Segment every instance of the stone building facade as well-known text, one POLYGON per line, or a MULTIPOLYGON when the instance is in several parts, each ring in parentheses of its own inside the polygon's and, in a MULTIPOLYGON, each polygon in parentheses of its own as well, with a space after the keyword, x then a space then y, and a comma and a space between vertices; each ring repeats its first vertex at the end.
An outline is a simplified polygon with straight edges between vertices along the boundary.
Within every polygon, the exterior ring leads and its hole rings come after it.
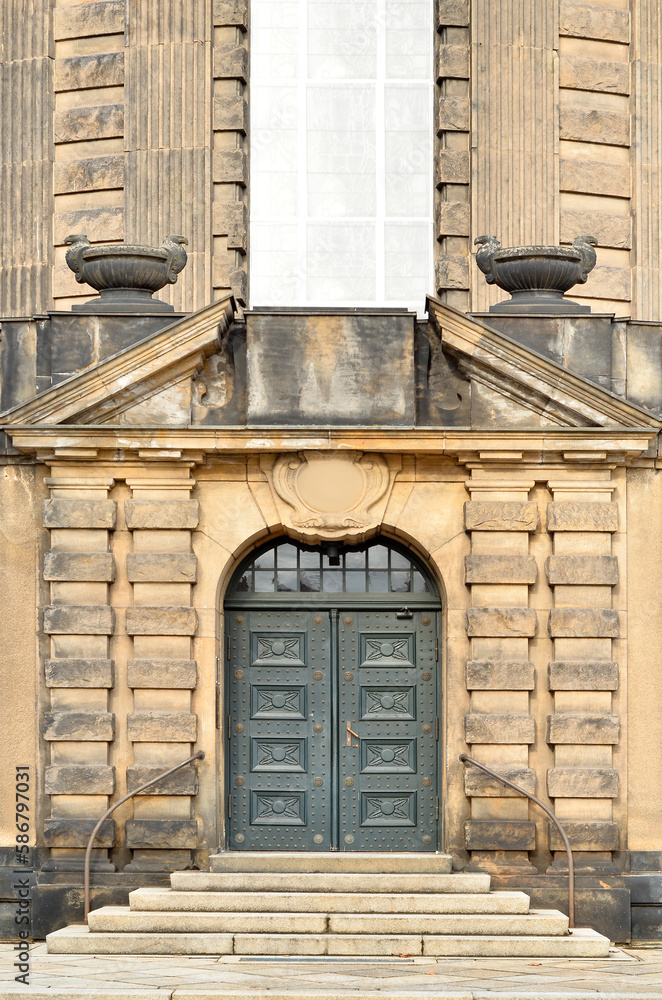
POLYGON ((37 0, 31 33, 17 30, 23 3, 2 5, 4 226, 0 275, 0 358, 3 455, 0 538, 3 587, 0 812, 3 928, 11 930, 15 768, 28 767, 32 778, 33 933, 37 936, 80 916, 83 855, 92 826, 114 800, 200 748, 206 759, 121 807, 103 829, 93 856, 94 904, 125 901, 131 887, 165 884, 171 871, 205 865, 217 849, 445 850, 460 868, 490 871, 496 886, 524 888, 538 905, 564 906, 568 872, 559 839, 536 808, 457 760, 466 751, 552 804, 576 851, 579 918, 619 941, 659 938, 662 919, 662 711, 659 704, 661 559, 659 449, 662 408, 660 49, 660 13, 653 0, 488 4, 487 0, 438 0, 434 10, 433 286, 424 309, 270 305, 251 300, 249 138, 251 10, 242 0, 155 4, 134 0, 37 0), (575 298, 592 313, 489 312, 504 295, 484 282, 471 253, 473 238, 493 231, 507 244, 569 243, 582 232, 595 235, 599 262, 575 298), (166 294, 174 310, 105 311, 64 264, 65 237, 86 230, 91 240, 157 244, 169 232, 188 236, 189 263, 166 294), (371 749, 362 728, 373 704, 384 714, 371 749), (270 711, 274 731, 252 724, 270 711), (254 674, 270 657, 275 674, 254 674))

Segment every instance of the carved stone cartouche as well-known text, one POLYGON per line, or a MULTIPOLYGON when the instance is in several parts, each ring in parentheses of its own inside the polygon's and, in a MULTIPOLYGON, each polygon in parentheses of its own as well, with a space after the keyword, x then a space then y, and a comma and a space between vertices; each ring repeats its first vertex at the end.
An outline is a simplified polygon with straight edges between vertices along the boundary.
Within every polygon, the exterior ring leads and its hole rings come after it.
POLYGON ((70 246, 66 254, 66 261, 79 283, 87 283, 100 293, 99 298, 72 306, 72 310, 125 312, 142 311, 173 311, 173 306, 151 297, 167 284, 174 284, 187 262, 187 255, 182 244, 188 244, 188 240, 182 235, 168 235, 159 248, 145 246, 122 244, 91 245, 85 234, 72 234, 63 241, 70 246))
POLYGON ((592 236, 584 235, 576 238, 571 247, 551 246, 530 246, 501 248, 499 241, 493 235, 483 235, 473 242, 481 247, 476 254, 477 265, 485 275, 488 284, 495 284, 511 294, 511 299, 491 306, 490 312, 512 313, 523 312, 566 314, 590 312, 590 307, 565 299, 564 294, 577 283, 585 283, 596 262, 595 247, 598 243, 592 236))

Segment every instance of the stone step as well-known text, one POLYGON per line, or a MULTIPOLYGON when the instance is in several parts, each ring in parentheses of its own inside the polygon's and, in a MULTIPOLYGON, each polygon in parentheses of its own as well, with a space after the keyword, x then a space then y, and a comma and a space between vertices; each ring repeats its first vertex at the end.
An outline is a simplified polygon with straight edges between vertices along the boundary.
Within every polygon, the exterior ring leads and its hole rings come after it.
POLYGON ((531 899, 522 891, 497 891, 486 893, 437 893, 403 894, 381 893, 368 894, 303 892, 201 892, 175 891, 169 888, 139 888, 129 894, 130 909, 135 911, 264 912, 268 911, 310 913, 420 913, 502 913, 527 914, 531 899))
POLYGON ((256 872, 234 873, 184 871, 171 873, 172 889, 190 891, 229 891, 262 892, 278 891, 305 892, 408 893, 488 893, 490 886, 490 875, 479 873, 433 874, 317 873, 313 877, 305 873, 266 873, 256 872))
POLYGON ((172 933, 93 933, 86 925, 72 925, 47 935, 48 954, 141 955, 220 955, 232 953, 242 955, 304 955, 369 956, 424 955, 439 957, 458 957, 603 958, 609 955, 609 940, 591 929, 576 929, 572 935, 535 936, 531 935, 494 936, 490 935, 432 935, 252 934, 172 933))
POLYGON ((224 913, 194 912, 134 911, 122 906, 105 906, 89 913, 89 926, 92 933, 105 932, 169 934, 173 933, 325 935, 329 934, 348 935, 499 935, 559 936, 567 933, 569 919, 557 910, 536 910, 524 915, 494 914, 362 914, 261 913, 229 912, 224 913))
POLYGON ((242 872, 265 873, 270 872, 305 873, 367 873, 386 874, 390 873, 437 874, 449 874, 452 869, 452 859, 450 855, 430 853, 392 853, 328 852, 324 853, 308 852, 285 853, 281 852, 221 852, 210 857, 211 872, 242 872))

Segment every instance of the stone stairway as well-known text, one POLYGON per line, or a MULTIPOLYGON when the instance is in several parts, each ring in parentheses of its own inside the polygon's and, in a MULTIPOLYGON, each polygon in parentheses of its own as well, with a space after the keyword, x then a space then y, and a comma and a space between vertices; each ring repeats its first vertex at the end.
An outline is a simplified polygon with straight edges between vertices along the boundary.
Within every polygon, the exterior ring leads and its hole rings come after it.
POLYGON ((281 854, 243 852, 213 855, 210 872, 182 871, 171 875, 171 888, 137 889, 130 894, 130 907, 106 906, 89 913, 89 926, 72 925, 47 935, 50 954, 138 954, 300 956, 418 956, 601 958, 609 954, 609 940, 588 927, 568 932, 568 918, 557 910, 530 910, 528 896, 524 892, 490 891, 490 876, 477 873, 451 873, 451 857, 432 854, 281 854))

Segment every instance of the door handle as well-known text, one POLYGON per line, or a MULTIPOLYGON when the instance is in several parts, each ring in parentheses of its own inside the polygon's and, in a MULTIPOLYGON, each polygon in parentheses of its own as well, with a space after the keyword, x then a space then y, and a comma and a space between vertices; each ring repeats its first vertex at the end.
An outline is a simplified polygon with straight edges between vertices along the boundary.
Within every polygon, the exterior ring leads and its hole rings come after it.
POLYGON ((352 720, 347 720, 346 725, 346 746, 351 747, 352 745, 352 735, 359 740, 359 735, 351 728, 352 724, 352 720))

